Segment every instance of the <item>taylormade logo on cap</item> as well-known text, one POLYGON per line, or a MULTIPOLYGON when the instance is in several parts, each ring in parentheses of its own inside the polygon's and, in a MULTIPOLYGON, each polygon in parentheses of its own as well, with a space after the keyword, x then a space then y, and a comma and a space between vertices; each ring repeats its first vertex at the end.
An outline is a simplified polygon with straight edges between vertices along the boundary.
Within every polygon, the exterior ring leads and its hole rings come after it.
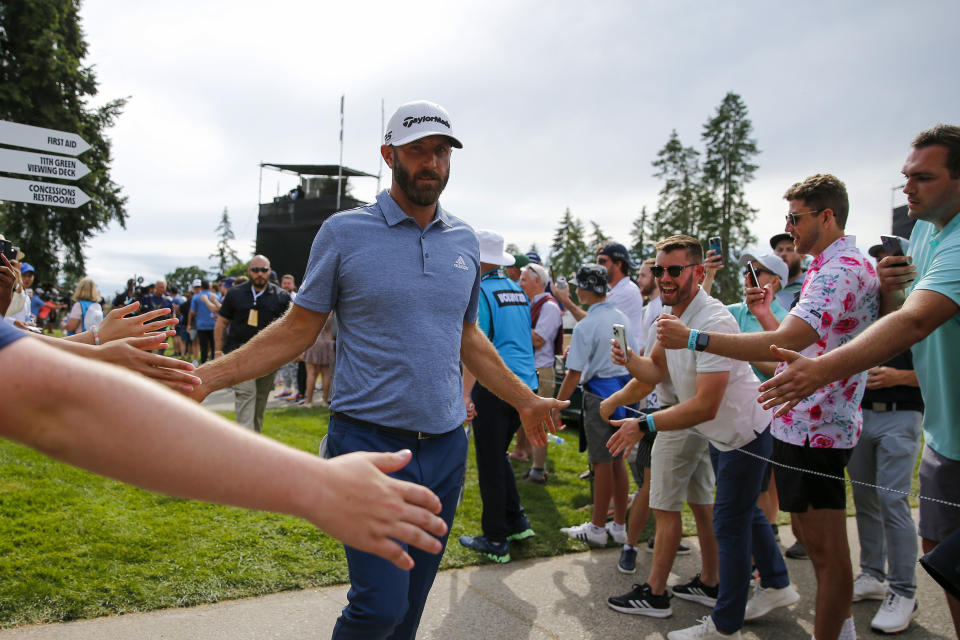
POLYGON ((391 117, 388 123, 384 138, 385 145, 401 146, 431 135, 442 135, 449 138, 453 147, 462 149, 462 144, 453 134, 450 116, 442 106, 426 101, 416 101, 401 105, 391 117))
POLYGON ((403 123, 403 127, 410 127, 415 124, 419 124, 425 122, 436 122, 443 125, 449 129, 451 125, 447 121, 437 116, 425 116, 415 117, 409 116, 404 118, 403 123))

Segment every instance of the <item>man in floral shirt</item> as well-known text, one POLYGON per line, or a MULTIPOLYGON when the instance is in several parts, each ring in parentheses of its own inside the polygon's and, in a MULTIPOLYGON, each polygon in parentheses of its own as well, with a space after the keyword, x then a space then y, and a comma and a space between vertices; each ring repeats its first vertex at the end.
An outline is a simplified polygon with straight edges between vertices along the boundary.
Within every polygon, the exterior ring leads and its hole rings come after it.
MULTIPOLYGON (((665 348, 692 348, 747 361, 778 360, 770 348, 773 343, 815 358, 848 342, 878 318, 879 286, 874 268, 856 248, 855 237, 843 235, 849 207, 845 185, 833 175, 818 174, 792 186, 783 197, 789 202, 785 229, 793 239, 797 252, 815 257, 802 286, 800 300, 776 331, 741 334, 700 333, 697 343, 689 347, 690 330, 675 319, 658 320, 658 337, 665 348)), ((846 533, 844 469, 863 426, 860 405, 866 382, 865 371, 822 387, 773 421, 774 462, 826 474, 830 478, 778 467, 775 474, 781 509, 792 513, 798 538, 811 557, 818 583, 814 636, 819 640, 855 637, 851 607, 853 576, 846 533)), ((748 605, 748 620, 779 606, 776 591, 759 589, 748 605)))

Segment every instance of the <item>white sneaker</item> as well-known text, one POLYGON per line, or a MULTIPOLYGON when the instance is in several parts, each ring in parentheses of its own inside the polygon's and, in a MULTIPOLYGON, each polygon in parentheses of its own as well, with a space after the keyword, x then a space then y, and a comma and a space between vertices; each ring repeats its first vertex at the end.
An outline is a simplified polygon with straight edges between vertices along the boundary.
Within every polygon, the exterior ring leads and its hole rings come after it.
POLYGON ((604 527, 614 541, 619 544, 626 544, 627 540, 627 533, 626 524, 617 526, 613 521, 608 521, 604 527))
POLYGON ((600 527, 596 527, 593 523, 588 521, 580 525, 561 528, 561 532, 565 533, 571 538, 585 542, 593 546, 606 546, 608 539, 608 533, 606 529, 600 527))
POLYGON ((884 600, 887 594, 888 588, 886 581, 881 582, 872 576, 862 571, 855 579, 853 587, 853 602, 869 599, 874 600, 884 600))
POLYGON ((871 629, 884 633, 897 633, 903 631, 909 626, 910 622, 918 613, 918 604, 916 598, 908 598, 891 592, 886 593, 886 597, 871 622, 871 629))
POLYGON ((699 640, 714 639, 718 640, 725 639, 740 640, 741 634, 739 630, 729 635, 721 634, 716 628, 712 620, 712 617, 708 615, 700 619, 697 625, 685 629, 669 632, 667 635, 668 640, 699 640))
POLYGON ((753 595, 747 603, 744 616, 745 621, 757 619, 768 613, 774 609, 792 605, 800 600, 800 595, 790 584, 783 588, 763 588, 758 580, 753 595))

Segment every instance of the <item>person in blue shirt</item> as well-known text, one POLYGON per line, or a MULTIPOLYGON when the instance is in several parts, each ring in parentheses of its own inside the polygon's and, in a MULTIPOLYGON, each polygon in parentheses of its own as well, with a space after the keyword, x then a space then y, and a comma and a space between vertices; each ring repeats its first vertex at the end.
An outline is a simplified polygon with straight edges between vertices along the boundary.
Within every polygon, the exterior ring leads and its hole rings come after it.
POLYGON ((196 289, 191 301, 188 319, 188 329, 195 329, 200 351, 200 363, 206 362, 214 357, 214 333, 217 315, 215 309, 219 308, 220 295, 215 292, 207 280, 201 280, 199 293, 196 289))
MULTIPOLYGON (((521 423, 518 411, 476 381, 474 377, 466 368, 463 373, 463 394, 468 417, 472 417, 479 486, 483 505, 481 524, 484 534, 477 536, 460 536, 459 543, 496 562, 505 563, 510 561, 510 541, 526 539, 535 535, 520 503, 512 466, 506 452, 521 423)), ((480 247, 480 268, 481 274, 478 320, 479 326, 512 372, 534 392, 539 386, 530 331, 530 309, 526 294, 500 267, 515 264, 515 256, 505 253, 503 236, 495 232, 480 229, 477 233, 480 247)))
MULTIPOLYGON (((568 400, 578 385, 583 385, 583 426, 587 439, 588 459, 594 470, 594 494, 592 519, 580 525, 560 528, 569 536, 595 546, 605 546, 611 536, 619 545, 627 541, 626 519, 629 479, 623 455, 612 456, 606 446, 607 441, 617 430, 600 416, 599 407, 602 400, 623 388, 631 378, 626 368, 612 363, 609 354, 614 324, 624 325, 628 346, 634 350, 638 348, 629 318, 606 299, 609 291, 607 268, 598 264, 589 263, 581 266, 576 277, 577 295, 581 302, 590 306, 585 316, 574 329, 566 362, 567 371, 557 395, 560 400, 568 400), (614 517, 612 522, 606 523, 607 510, 612 497, 614 505, 614 517)), ((628 416, 623 408, 618 408, 611 416, 617 420, 628 416)))
MULTIPOLYGON (((956 391, 956 382, 960 377, 960 358, 956 357, 960 336, 960 136, 960 127, 941 124, 917 135, 901 172, 907 180, 902 191, 908 196, 908 216, 917 221, 912 232, 907 256, 888 256, 877 263, 882 295, 881 312, 884 316, 847 344, 812 360, 790 350, 774 348, 780 359, 789 363, 786 369, 762 385, 760 399, 766 408, 783 405, 777 413, 785 413, 818 387, 879 365, 910 347, 924 403, 924 444, 919 475, 921 494, 938 500, 920 500, 919 529, 923 551, 928 554, 947 538, 960 535, 960 510, 946 503, 960 501, 960 431, 955 424, 960 411, 960 395, 956 391)), ((907 625, 917 609, 915 598, 890 598, 891 617, 898 616, 907 625)), ((960 637, 960 601, 947 593, 947 599, 956 632, 960 637)))

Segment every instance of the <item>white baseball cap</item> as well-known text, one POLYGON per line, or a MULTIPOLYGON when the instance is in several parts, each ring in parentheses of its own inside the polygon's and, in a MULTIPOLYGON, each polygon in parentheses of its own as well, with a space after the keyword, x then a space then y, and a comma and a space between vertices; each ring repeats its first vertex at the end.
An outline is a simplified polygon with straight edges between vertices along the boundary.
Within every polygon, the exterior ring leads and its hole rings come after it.
POLYGON ((763 255, 758 257, 751 253, 745 252, 740 256, 739 265, 744 267, 750 262, 758 262, 762 264, 765 269, 778 276, 780 283, 781 290, 787 285, 789 274, 788 266, 780 257, 772 254, 763 255))
POLYGON ((462 143, 454 137, 450 117, 447 111, 439 105, 428 101, 415 101, 401 105, 391 117, 388 123, 384 137, 384 145, 401 146, 431 135, 443 135, 449 137, 454 148, 462 148, 462 143))
POLYGON ((191 284, 191 287, 201 287, 202 283, 200 279, 194 279, 191 284))
POLYGON ((493 264, 503 266, 509 266, 515 264, 515 257, 504 251, 504 238, 497 232, 490 230, 480 230, 476 232, 479 241, 480 261, 483 263, 493 264))

